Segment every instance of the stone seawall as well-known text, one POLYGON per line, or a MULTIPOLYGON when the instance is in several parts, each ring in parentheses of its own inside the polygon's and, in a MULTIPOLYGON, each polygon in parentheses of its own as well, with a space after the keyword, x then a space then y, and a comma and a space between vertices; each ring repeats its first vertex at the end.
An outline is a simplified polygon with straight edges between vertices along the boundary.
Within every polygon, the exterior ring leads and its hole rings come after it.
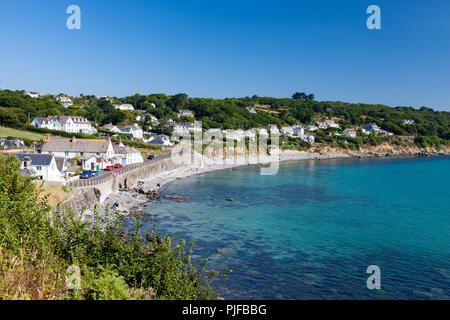
POLYGON ((73 194, 64 204, 79 212, 84 209, 92 209, 96 204, 100 204, 111 194, 119 192, 121 190, 131 190, 138 181, 147 179, 159 173, 176 169, 181 168, 183 164, 175 164, 170 157, 165 159, 155 160, 135 169, 126 172, 121 174, 116 177, 112 177, 101 183, 94 186, 80 187, 76 187, 72 188, 73 194))

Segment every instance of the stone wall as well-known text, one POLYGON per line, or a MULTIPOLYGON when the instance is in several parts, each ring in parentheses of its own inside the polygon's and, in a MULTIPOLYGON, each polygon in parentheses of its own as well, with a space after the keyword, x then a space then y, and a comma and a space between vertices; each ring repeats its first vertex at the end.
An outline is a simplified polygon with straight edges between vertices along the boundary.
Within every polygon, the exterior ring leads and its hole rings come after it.
POLYGON ((159 173, 176 169, 181 167, 183 164, 175 164, 170 157, 166 159, 156 160, 143 166, 126 172, 94 186, 86 187, 80 187, 72 188, 73 195, 63 204, 69 206, 78 212, 84 209, 92 209, 95 205, 103 202, 110 194, 115 193, 121 190, 131 190, 138 181, 147 179, 159 173))

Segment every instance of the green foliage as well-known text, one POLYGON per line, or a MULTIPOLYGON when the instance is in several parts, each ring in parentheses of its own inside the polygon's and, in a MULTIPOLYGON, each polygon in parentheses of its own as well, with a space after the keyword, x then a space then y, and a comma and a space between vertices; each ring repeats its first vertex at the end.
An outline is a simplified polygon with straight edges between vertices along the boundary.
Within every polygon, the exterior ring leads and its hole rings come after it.
MULTIPOLYGON (((153 131, 171 135, 172 128, 167 125, 167 120, 181 121, 176 113, 181 109, 187 109, 193 111, 197 120, 201 120, 205 129, 213 128, 230 129, 245 129, 261 127, 265 127, 269 124, 275 124, 279 126, 292 125, 299 122, 306 124, 312 123, 318 119, 334 119, 344 128, 352 128, 374 122, 382 128, 401 136, 408 136, 439 137, 431 143, 446 144, 450 139, 450 113, 437 111, 424 107, 417 109, 410 107, 390 107, 378 104, 356 104, 337 101, 315 101, 313 94, 307 94, 303 92, 296 92, 292 98, 254 97, 216 99, 206 98, 190 98, 185 94, 178 94, 171 96, 163 94, 137 95, 112 99, 117 103, 132 103, 136 109, 145 111, 155 116, 160 120, 160 124, 153 131), (264 111, 259 107, 256 114, 249 113, 244 107, 257 105, 255 104, 270 106, 264 111), (402 124, 405 119, 415 120, 413 124, 409 125, 402 124)), ((58 115, 73 115, 82 116, 101 125, 107 123, 122 124, 135 122, 133 115, 128 111, 116 110, 108 100, 99 99, 94 96, 83 96, 73 101, 84 108, 64 108, 50 96, 34 99, 25 95, 23 91, 16 91, 2 90, 0 94, 0 125, 12 127, 23 128, 28 120, 28 116, 32 119, 37 116, 58 115)), ((431 141, 421 143, 427 146, 431 141)), ((147 127, 150 123, 140 123, 147 127)))
MULTIPOLYGON (((90 223, 81 220, 82 213, 73 211, 68 208, 54 210, 47 204, 46 197, 40 197, 32 178, 20 175, 18 171, 20 167, 20 161, 15 156, 0 156, 0 246, 7 254, 0 254, 0 267, 9 263, 1 258, 10 255, 19 255, 29 264, 37 266, 48 265, 47 261, 53 261, 47 268, 58 272, 58 279, 65 279, 65 269, 73 264, 79 266, 82 272, 82 282, 84 286, 79 294, 71 295, 65 290, 61 290, 59 297, 69 296, 87 299, 130 299, 137 296, 129 292, 155 292, 155 299, 206 299, 214 297, 208 281, 216 274, 206 271, 206 260, 192 261, 190 255, 190 247, 186 247, 185 242, 168 237, 158 238, 155 230, 150 237, 142 232, 140 221, 136 220, 133 230, 114 214, 107 211, 101 215, 96 209, 94 221, 90 223)), ((45 289, 32 284, 24 285, 30 292, 35 291, 37 286, 40 292, 45 289)), ((8 296, 14 295, 14 288, 8 288, 8 296)), ((0 300, 3 293, 0 285, 0 300)), ((3 282, 0 271, 0 284, 3 282)))

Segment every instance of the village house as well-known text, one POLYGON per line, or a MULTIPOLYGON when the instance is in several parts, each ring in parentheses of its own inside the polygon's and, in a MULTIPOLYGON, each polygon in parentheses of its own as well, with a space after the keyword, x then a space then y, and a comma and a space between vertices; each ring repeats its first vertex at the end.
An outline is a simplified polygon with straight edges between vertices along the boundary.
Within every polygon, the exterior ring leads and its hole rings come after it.
POLYGON ((415 123, 415 121, 411 119, 404 119, 403 121, 403 125, 411 125, 415 123))
POLYGON ((26 91, 25 94, 33 98, 38 98, 42 96, 39 92, 32 92, 26 91))
POLYGON ((68 97, 60 96, 55 99, 59 102, 66 108, 72 105, 73 105, 73 103, 71 99, 68 97))
POLYGON ((114 157, 116 161, 114 162, 124 165, 128 165, 137 163, 141 163, 143 162, 143 158, 141 152, 140 152, 134 148, 129 146, 125 146, 120 140, 119 143, 115 143, 113 146, 115 155, 114 156, 114 157))
POLYGON ((159 135, 153 136, 149 138, 146 142, 148 144, 152 145, 156 145, 166 147, 173 147, 174 145, 175 144, 171 142, 169 137, 167 135, 161 134, 159 135))
POLYGON ((143 130, 137 124, 125 126, 120 126, 112 125, 111 123, 103 126, 100 128, 107 130, 117 133, 122 134, 130 134, 132 135, 134 139, 143 139, 143 130))
POLYGON ((370 133, 377 133, 381 130, 378 126, 377 124, 373 123, 369 123, 364 126, 364 129, 370 133))
POLYGON ((345 129, 343 132, 343 136, 346 137, 356 138, 357 133, 355 129, 345 129))
POLYGON ((268 136, 268 133, 267 129, 263 128, 256 128, 257 133, 262 136, 268 136))
POLYGON ((301 136, 305 134, 305 130, 304 130, 303 126, 299 125, 296 125, 292 127, 294 132, 294 135, 301 136))
POLYGON ((292 126, 285 126, 280 129, 280 131, 282 135, 291 136, 294 134, 294 130, 292 126))
POLYGON ((327 129, 328 127, 328 126, 327 122, 316 122, 316 126, 320 129, 327 129))
POLYGON ((257 114, 257 112, 253 107, 249 106, 247 106, 246 109, 249 113, 253 114, 257 114))
POLYGON ((315 138, 314 135, 301 134, 297 136, 299 137, 297 138, 299 138, 304 141, 307 142, 311 143, 311 144, 315 142, 315 138))
POLYGON ((62 157, 66 159, 66 161, 75 160, 81 162, 82 166, 86 169, 85 163, 89 160, 89 169, 94 170, 99 170, 103 169, 108 165, 113 164, 111 159, 114 157, 114 149, 110 140, 94 139, 77 139, 74 137, 70 139, 52 138, 50 139, 47 135, 47 140, 37 148, 39 153, 50 153, 57 157, 62 157), (93 163, 95 157, 95 166, 93 163))
POLYGON ((44 128, 54 130, 63 131, 71 133, 78 133, 93 134, 97 132, 97 131, 91 124, 88 120, 82 117, 68 116, 50 116, 45 118, 41 117, 35 118, 30 124, 38 128, 44 128))
POLYGON ((123 111, 126 110, 130 111, 134 111, 134 108, 132 104, 114 104, 112 105, 116 108, 115 109, 123 111))
POLYGON ((0 139, 0 147, 6 149, 25 149, 26 147, 23 141, 24 140, 14 139, 15 140, 7 139, 0 139))
POLYGON ((273 124, 269 124, 267 128, 267 131, 271 133, 272 134, 276 134, 276 135, 280 134, 280 132, 277 126, 278 125, 273 124))
POLYGON ((178 116, 181 117, 192 117, 194 116, 192 111, 188 110, 181 110, 178 112, 178 116))
MULTIPOLYGON (((65 165, 64 159, 59 158, 59 159, 52 154, 28 153, 9 153, 9 155, 13 155, 18 157, 21 163, 20 174, 36 177, 42 180, 52 182, 64 182, 64 171, 67 167, 65 165)), ((7 154, 2 152, 3 156, 7 154)))
POLYGON ((314 125, 308 125, 306 128, 306 130, 310 132, 315 131, 319 129, 320 128, 314 125))
POLYGON ((332 120, 326 120, 325 122, 328 127, 335 128, 340 128, 340 125, 336 123, 332 120))

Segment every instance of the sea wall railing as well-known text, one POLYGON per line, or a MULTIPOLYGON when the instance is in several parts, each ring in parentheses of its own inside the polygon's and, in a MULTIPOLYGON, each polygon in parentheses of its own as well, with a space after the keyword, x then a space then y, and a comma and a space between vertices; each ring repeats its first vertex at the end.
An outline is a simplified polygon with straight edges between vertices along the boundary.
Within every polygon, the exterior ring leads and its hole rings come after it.
POLYGON ((80 180, 68 183, 67 185, 70 187, 89 187, 99 185, 111 180, 115 178, 114 173, 115 173, 119 176, 129 171, 144 167, 147 165, 170 158, 172 154, 168 153, 160 156, 157 156, 153 159, 148 159, 143 162, 124 166, 124 167, 117 169, 113 171, 106 172, 106 171, 101 172, 99 176, 84 180, 80 180))

